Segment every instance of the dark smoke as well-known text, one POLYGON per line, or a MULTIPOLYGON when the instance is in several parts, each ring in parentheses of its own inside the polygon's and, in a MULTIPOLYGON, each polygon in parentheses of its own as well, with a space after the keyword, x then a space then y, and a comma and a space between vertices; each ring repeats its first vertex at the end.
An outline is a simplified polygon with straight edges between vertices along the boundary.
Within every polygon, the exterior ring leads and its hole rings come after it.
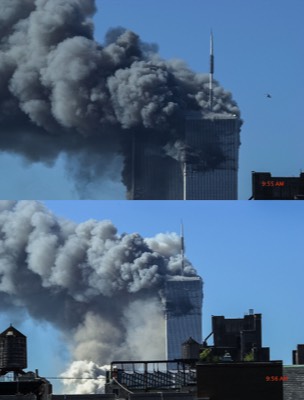
POLYGON ((172 145, 168 145, 164 147, 166 154, 173 158, 182 163, 190 163, 196 170, 205 171, 218 167, 225 159, 223 152, 219 144, 215 144, 214 141, 208 144, 208 148, 204 148, 203 150, 196 148, 194 148, 180 140, 178 140, 172 145))
MULTIPOLYGON (((157 45, 143 43, 136 34, 121 27, 109 31, 102 46, 94 40, 92 18, 96 11, 95 0, 0 0, 0 150, 19 154, 31 162, 52 164, 62 152, 68 155, 67 167, 81 191, 87 182, 103 177, 114 178, 122 167, 122 162, 108 162, 121 154, 127 164, 130 146, 124 142, 132 136, 133 129, 145 136, 147 130, 153 130, 161 146, 174 144, 181 136, 180 126, 185 110, 200 110, 207 113, 209 95, 208 76, 193 73, 182 61, 164 61, 156 53, 157 45)), ((214 83, 214 112, 240 114, 230 94, 214 83)))
MULTIPOLYGON (((68 372, 71 376, 81 376, 81 370, 91 371, 92 375, 103 370, 100 366, 116 359, 160 359, 164 358, 163 300, 162 294, 166 280, 182 276, 182 262, 180 254, 180 238, 175 234, 160 234, 153 238, 144 239, 138 234, 127 234, 119 235, 112 222, 91 220, 78 224, 70 221, 57 218, 40 203, 32 201, 0 201, 0 309, 3 313, 8 312, 12 315, 23 310, 35 320, 49 322, 61 332, 70 349, 73 363, 68 372)), ((190 263, 186 261, 184 276, 195 276, 196 272, 190 263)), ((86 383, 93 385, 92 381, 86 383)))

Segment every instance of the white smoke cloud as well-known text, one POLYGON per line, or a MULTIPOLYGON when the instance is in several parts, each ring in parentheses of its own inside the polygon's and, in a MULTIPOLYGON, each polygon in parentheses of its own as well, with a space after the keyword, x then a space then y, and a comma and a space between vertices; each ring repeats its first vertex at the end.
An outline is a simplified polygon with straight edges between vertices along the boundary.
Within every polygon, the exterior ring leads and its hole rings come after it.
POLYGON ((155 299, 152 298, 147 300, 137 300, 131 303, 124 313, 124 323, 127 328, 128 326, 125 344, 129 359, 144 360, 161 360, 165 359, 165 325, 163 315, 163 311, 159 299, 155 298, 155 299))
POLYGON ((74 361, 66 371, 62 374, 62 378, 67 377, 70 379, 62 379, 65 386, 65 394, 98 394, 104 392, 105 376, 106 372, 109 368, 109 366, 103 366, 101 367, 91 361, 74 361))

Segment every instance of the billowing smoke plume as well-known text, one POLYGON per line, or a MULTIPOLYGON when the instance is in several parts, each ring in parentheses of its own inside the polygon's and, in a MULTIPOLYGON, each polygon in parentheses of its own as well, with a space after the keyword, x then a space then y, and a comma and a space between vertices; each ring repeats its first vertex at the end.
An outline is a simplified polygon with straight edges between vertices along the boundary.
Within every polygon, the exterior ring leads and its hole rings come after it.
MULTIPOLYGON (((120 175, 123 159, 125 163, 124 181, 128 183, 128 161, 130 157, 130 139, 135 131, 144 137, 147 133, 153 131, 161 149, 166 145, 173 146, 176 140, 181 140, 181 121, 186 110, 198 110, 208 112, 209 89, 207 76, 193 73, 180 61, 164 61, 156 53, 157 47, 142 42, 136 34, 123 28, 111 29, 102 45, 94 41, 92 18, 96 10, 95 0, 0 0, 0 150, 20 154, 31 162, 53 163, 61 153, 67 154, 67 166, 81 190, 87 182, 103 177, 115 179, 120 175)), ((214 111, 239 114, 239 110, 229 94, 214 82, 214 111)))
MULTIPOLYGON (((64 375, 75 377, 99 377, 105 369, 100 366, 117 359, 164 359, 164 335, 163 300, 162 295, 165 281, 182 275, 182 260, 180 254, 180 238, 175 234, 160 234, 153 238, 144 239, 138 234, 118 234, 112 222, 91 220, 78 224, 67 220, 59 219, 46 209, 41 203, 32 201, 0 201, 0 310, 4 312, 25 311, 34 319, 49 322, 61 332, 67 343, 74 363, 64 375)), ((97 390, 100 380, 87 380, 82 388, 83 391, 97 390)), ((186 259, 184 269, 184 276, 196 276, 196 271, 186 259)))

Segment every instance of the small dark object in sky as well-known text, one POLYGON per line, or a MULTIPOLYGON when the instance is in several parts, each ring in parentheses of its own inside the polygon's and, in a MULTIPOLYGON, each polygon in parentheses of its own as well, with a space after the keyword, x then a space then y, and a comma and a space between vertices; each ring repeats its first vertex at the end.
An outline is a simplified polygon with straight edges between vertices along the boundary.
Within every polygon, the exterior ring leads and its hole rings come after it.
POLYGON ((272 97, 268 92, 266 95, 267 98, 272 98, 272 97))

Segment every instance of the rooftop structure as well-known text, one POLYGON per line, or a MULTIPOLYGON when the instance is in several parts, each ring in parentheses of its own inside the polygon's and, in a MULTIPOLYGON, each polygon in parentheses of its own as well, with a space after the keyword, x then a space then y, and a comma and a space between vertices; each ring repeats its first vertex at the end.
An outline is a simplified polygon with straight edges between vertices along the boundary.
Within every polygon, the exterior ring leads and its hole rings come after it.
POLYGON ((304 200, 304 173, 301 173, 299 177, 274 177, 268 172, 256 172, 252 171, 252 194, 251 199, 258 200, 304 200))
POLYGON ((293 350, 292 354, 293 364, 296 365, 304 365, 304 344, 298 344, 296 350, 293 350))
POLYGON ((123 398, 129 398, 130 394, 148 392, 163 391, 164 393, 173 392, 181 392, 184 394, 191 392, 191 388, 196 384, 196 367, 192 368, 185 360, 173 361, 175 360, 153 360, 149 361, 113 361, 106 381, 106 393, 115 393, 123 398))
POLYGON ((27 351, 26 336, 25 336, 11 325, 4 331, 0 335, 0 375, 4 375, 8 372, 12 372, 20 374, 24 373, 23 369, 27 368, 27 351))
POLYGON ((244 318, 228 319, 223 316, 212 316, 212 332, 208 337, 213 333, 214 345, 212 346, 207 346, 206 339, 203 344, 205 358, 211 361, 212 359, 219 360, 240 361, 247 360, 264 362, 269 361, 269 348, 262 347, 262 314, 253 314, 253 310, 250 310, 249 315, 245 315, 244 318))

